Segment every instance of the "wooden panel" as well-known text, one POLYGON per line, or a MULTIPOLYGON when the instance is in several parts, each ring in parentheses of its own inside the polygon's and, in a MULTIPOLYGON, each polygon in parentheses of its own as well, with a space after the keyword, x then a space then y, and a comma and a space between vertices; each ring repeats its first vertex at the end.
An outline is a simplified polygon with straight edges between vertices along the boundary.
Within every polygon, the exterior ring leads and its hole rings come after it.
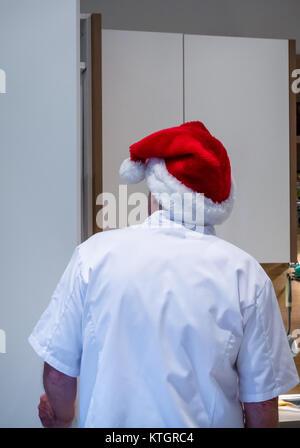
POLYGON ((97 196, 102 192, 102 73, 101 26, 101 14, 91 14, 91 52, 92 74, 92 191, 93 203, 92 207, 93 211, 93 234, 100 230, 96 224, 96 216, 97 212, 96 201, 97 196))
MULTIPOLYGON (((296 55, 296 68, 299 69, 300 69, 300 55, 298 55, 300 54, 296 55)), ((300 92, 296 94, 296 101, 299 102, 300 100, 300 92)))
MULTIPOLYGON (((297 262, 297 186, 297 160, 296 137, 296 96, 289 87, 289 109, 290 131, 290 244, 291 262, 297 262)), ((289 86, 294 80, 291 75, 296 66, 296 40, 289 40, 289 86)))
POLYGON ((289 102, 289 40, 243 38, 185 35, 184 40, 185 70, 185 121, 201 120, 213 134, 222 141, 228 151, 237 188, 235 208, 229 220, 215 229, 218 235, 243 249, 252 255, 260 262, 290 262, 290 187, 289 102))
POLYGON ((94 204, 92 184, 93 182, 92 171, 92 110, 91 101, 92 97, 91 92, 92 71, 91 54, 91 18, 89 15, 88 17, 80 20, 80 28, 81 62, 85 63, 85 68, 81 70, 81 125, 82 137, 81 141, 82 151, 82 219, 81 240, 84 241, 93 234, 93 202, 94 204))

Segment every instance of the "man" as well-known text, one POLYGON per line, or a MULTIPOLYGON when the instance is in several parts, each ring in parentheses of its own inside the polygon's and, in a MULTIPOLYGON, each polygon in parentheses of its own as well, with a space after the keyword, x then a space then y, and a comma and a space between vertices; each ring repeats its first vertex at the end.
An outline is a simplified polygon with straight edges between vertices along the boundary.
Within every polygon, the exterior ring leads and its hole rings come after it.
POLYGON ((233 205, 234 190, 229 159, 224 146, 199 122, 192 122, 151 134, 130 147, 130 158, 123 162, 120 171, 121 177, 129 183, 136 183, 145 178, 151 194, 152 213, 144 223, 124 229, 98 233, 78 247, 54 293, 53 299, 28 340, 44 361, 44 385, 46 394, 41 397, 39 413, 43 425, 49 427, 66 427, 72 424, 76 391, 76 378, 80 376, 80 427, 278 427, 277 397, 297 385, 299 380, 288 344, 272 283, 259 264, 250 255, 216 236, 214 226, 229 217, 233 205))

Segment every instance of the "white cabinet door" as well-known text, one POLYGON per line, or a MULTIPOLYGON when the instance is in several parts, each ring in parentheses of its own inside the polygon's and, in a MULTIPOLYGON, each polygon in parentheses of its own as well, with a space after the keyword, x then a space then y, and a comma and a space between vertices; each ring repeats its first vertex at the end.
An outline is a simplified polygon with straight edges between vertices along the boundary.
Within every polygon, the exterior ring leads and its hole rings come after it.
POLYGON ((235 208, 230 219, 216 229, 219 236, 228 240, 251 254, 261 262, 288 262, 290 258, 290 202, 289 179, 289 94, 288 63, 288 41, 250 38, 213 37, 207 36, 184 35, 184 56, 185 66, 184 77, 185 121, 198 120, 202 121, 216 138, 220 139, 228 151, 237 188, 237 195, 235 208))
MULTIPOLYGON (((103 143, 103 191, 113 193, 118 200, 119 182, 119 168, 122 161, 129 156, 129 146, 146 135, 155 131, 180 124, 183 120, 183 37, 179 34, 108 30, 103 30, 102 41, 103 143)), ((147 192, 145 183, 128 186, 128 195, 137 191, 147 192)))

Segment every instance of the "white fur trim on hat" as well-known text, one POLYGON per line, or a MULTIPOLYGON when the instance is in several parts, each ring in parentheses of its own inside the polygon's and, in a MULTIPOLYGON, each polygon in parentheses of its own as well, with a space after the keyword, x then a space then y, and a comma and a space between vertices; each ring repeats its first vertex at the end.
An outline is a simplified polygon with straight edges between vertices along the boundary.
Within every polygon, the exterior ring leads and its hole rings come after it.
POLYGON ((129 157, 122 162, 119 172, 121 178, 125 183, 132 184, 138 183, 142 181, 145 177, 145 165, 143 162, 139 161, 132 161, 129 157))
POLYGON ((233 207, 235 196, 235 187, 233 179, 231 177, 231 190, 228 198, 220 203, 214 202, 200 193, 194 191, 186 186, 168 172, 165 164, 165 160, 161 158, 152 158, 147 160, 145 176, 148 188, 164 209, 170 210, 170 195, 174 198, 171 203, 174 213, 174 219, 181 218, 182 212, 182 199, 185 193, 190 193, 190 197, 189 212, 197 210, 197 225, 217 225, 223 223, 230 215, 233 207), (177 210, 180 211, 177 217, 177 210))

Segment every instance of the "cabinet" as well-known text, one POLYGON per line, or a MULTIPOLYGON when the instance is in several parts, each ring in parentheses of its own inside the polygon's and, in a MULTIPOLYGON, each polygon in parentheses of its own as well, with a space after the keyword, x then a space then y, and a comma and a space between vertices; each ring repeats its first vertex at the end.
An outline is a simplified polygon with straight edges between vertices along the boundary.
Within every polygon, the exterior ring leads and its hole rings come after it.
MULTIPOLYGON (((183 42, 182 35, 176 34, 127 31, 102 30, 102 96, 103 118, 103 191, 113 193, 118 200, 119 184, 119 168, 123 160, 129 156, 129 146, 146 135, 157 130, 180 124, 183 120, 183 68, 182 64, 183 52, 182 46, 183 42)), ((147 192, 145 181, 141 184, 128 186, 128 195, 136 191, 147 192)))
POLYGON ((290 260, 290 239, 289 128, 289 79, 288 40, 223 37, 187 35, 184 37, 185 103, 185 121, 201 119, 216 137, 220 139, 228 151, 237 188, 235 207, 229 220, 216 229, 219 236, 230 241, 253 255, 261 262, 285 262, 290 260))
MULTIPOLYGON (((231 160, 233 174, 237 187, 237 197, 234 211, 228 221, 220 226, 216 226, 217 235, 233 243, 251 254, 260 262, 288 262, 295 256, 296 234, 291 222, 296 216, 296 204, 291 203, 291 136, 290 95, 289 84, 290 48, 288 40, 205 36, 127 31, 103 30, 102 35, 103 151, 103 190, 117 194, 119 185, 118 171, 122 160, 128 157, 128 149, 130 144, 150 133, 185 121, 198 120, 203 121, 213 135, 220 139, 227 149, 231 160)), ((128 187, 128 192, 146 191, 145 184, 128 187)))

